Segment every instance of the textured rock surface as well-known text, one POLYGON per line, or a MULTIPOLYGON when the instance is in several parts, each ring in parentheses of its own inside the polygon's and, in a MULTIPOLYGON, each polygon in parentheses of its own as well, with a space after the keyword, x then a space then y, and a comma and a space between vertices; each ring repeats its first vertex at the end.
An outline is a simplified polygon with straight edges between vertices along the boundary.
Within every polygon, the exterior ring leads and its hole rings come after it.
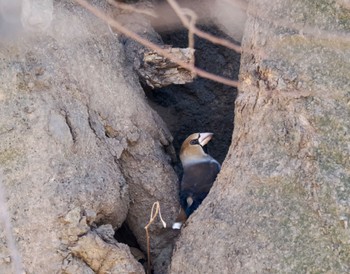
POLYGON ((349 74, 350 68, 347 61, 350 57, 348 34, 350 30, 350 10, 335 1, 295 1, 283 0, 267 1, 255 0, 250 2, 249 14, 243 41, 244 53, 242 59, 240 76, 242 83, 235 107, 235 128, 232 145, 217 181, 204 203, 190 219, 187 226, 183 229, 172 258, 171 273, 348 273, 350 256, 348 223, 349 213, 350 172, 349 153, 349 74))
MULTIPOLYGON (((108 243, 102 240, 96 233, 91 232, 80 237, 75 246, 70 249, 73 256, 82 260, 95 272, 91 273, 112 273, 116 274, 121 273, 145 273, 142 265, 137 262, 130 252, 129 248, 126 244, 116 243, 115 239, 113 243, 108 243)), ((82 268, 77 267, 75 263, 70 262, 65 270, 65 273, 70 274, 83 273, 82 268)), ((110 225, 109 231, 113 238, 114 231, 110 225)), ((105 228, 103 232, 108 232, 105 228)))
MULTIPOLYGON (((26 273, 58 273, 63 266, 64 257, 71 256, 70 247, 74 245, 97 224, 110 224, 117 229, 127 218, 133 221, 133 232, 145 251, 144 230, 153 201, 160 201, 163 216, 168 222, 173 219, 178 208, 177 199, 177 178, 169 163, 164 147, 171 145, 171 136, 157 114, 148 107, 142 91, 134 74, 124 66, 124 55, 121 45, 106 25, 69 1, 56 1, 53 22, 47 32, 38 34, 23 33, 15 39, 1 40, 0 53, 0 165, 4 174, 3 184, 7 192, 9 209, 12 219, 13 230, 26 273), (137 195, 131 195, 129 191, 137 191, 137 195)), ((160 258, 162 267, 168 265, 171 249, 168 234, 155 225, 151 235, 157 238, 157 245, 169 250, 165 257, 162 249, 154 250, 154 259, 160 258)), ((77 256, 73 256, 74 265, 85 268, 82 273, 92 273, 92 269, 77 256)), ((5 235, 1 234, 0 248, 1 258, 8 258, 5 235)), ((0 273, 10 273, 9 259, 0 260, 0 273)))

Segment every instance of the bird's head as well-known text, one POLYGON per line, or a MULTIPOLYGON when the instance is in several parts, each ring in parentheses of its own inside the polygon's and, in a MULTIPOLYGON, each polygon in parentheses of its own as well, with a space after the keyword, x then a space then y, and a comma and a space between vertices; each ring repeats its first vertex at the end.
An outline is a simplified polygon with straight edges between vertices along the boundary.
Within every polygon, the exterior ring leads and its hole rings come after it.
POLYGON ((210 156, 206 154, 203 148, 211 139, 213 135, 213 133, 195 133, 186 138, 181 147, 180 154, 180 159, 182 163, 183 166, 192 164, 204 161, 210 156))

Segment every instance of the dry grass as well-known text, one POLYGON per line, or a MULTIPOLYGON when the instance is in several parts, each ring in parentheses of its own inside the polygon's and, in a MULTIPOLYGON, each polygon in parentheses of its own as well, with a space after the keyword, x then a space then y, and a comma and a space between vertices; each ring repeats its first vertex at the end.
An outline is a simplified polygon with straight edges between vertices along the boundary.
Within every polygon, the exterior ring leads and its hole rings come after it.
POLYGON ((160 207, 160 203, 158 201, 154 203, 151 209, 150 220, 146 226, 145 227, 146 232, 147 248, 147 274, 151 274, 151 264, 150 245, 150 240, 149 229, 150 225, 154 222, 157 216, 159 215, 161 221, 164 228, 166 228, 166 224, 164 220, 162 219, 160 207))

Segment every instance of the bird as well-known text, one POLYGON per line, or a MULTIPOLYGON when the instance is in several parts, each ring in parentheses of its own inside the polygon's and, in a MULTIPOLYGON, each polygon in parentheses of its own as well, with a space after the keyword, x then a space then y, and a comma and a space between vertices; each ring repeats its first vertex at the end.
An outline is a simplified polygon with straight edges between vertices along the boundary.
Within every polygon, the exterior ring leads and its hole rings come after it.
POLYGON ((213 133, 207 132, 203 133, 194 133, 185 139, 181 147, 179 156, 183 167, 183 174, 180 185, 180 204, 181 206, 180 211, 175 221, 172 226, 173 229, 180 229, 189 216, 198 208, 209 192, 221 168, 220 163, 204 151, 204 146, 213 138, 213 133))

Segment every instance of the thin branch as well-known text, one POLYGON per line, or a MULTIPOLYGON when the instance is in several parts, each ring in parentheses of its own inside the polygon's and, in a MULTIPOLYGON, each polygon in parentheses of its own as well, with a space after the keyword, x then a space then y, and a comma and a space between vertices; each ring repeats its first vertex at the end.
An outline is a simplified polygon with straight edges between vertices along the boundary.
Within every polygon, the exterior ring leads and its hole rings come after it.
POLYGON ((188 31, 189 31, 188 39, 189 41, 189 45, 188 47, 192 49, 194 48, 194 32, 195 24, 197 20, 197 16, 195 12, 194 12, 190 9, 183 9, 184 14, 188 15, 190 18, 188 31))
POLYGON ((90 4, 85 0, 75 0, 76 2, 96 16, 125 35, 132 39, 149 48, 156 51, 160 54, 181 66, 182 67, 204 78, 208 79, 230 86, 235 87, 239 87, 239 82, 207 72, 201 69, 195 67, 194 65, 186 63, 176 58, 155 44, 141 37, 135 33, 124 27, 118 22, 112 18, 108 16, 100 10, 90 4))
POLYGON ((167 0, 167 1, 174 11, 181 21, 184 26, 188 28, 189 22, 185 15, 184 14, 182 9, 175 0, 167 0))
MULTIPOLYGON (((197 20, 197 16, 196 13, 189 9, 183 9, 183 11, 186 15, 190 16, 190 21, 188 31, 188 46, 190 49, 194 49, 195 40, 194 39, 194 33, 195 25, 197 20)), ((194 65, 195 65, 195 57, 193 54, 193 58, 191 60, 191 64, 194 65)), ((195 76, 196 75, 193 75, 193 79, 195 76)))
MULTIPOLYGON (((243 52, 242 51, 241 47, 230 42, 228 40, 219 38, 214 36, 199 29, 195 26, 193 26, 193 31, 196 35, 213 43, 214 44, 221 45, 233 50, 239 53, 243 52)), ((185 27, 189 29, 191 28, 191 23, 185 15, 182 9, 175 0, 167 0, 169 4, 177 15, 185 27)))
POLYGON ((213 43, 214 44, 220 45, 233 50, 240 54, 242 53, 242 49, 241 47, 230 42, 228 40, 219 38, 212 35, 201 30, 196 27, 194 31, 196 35, 213 43))

